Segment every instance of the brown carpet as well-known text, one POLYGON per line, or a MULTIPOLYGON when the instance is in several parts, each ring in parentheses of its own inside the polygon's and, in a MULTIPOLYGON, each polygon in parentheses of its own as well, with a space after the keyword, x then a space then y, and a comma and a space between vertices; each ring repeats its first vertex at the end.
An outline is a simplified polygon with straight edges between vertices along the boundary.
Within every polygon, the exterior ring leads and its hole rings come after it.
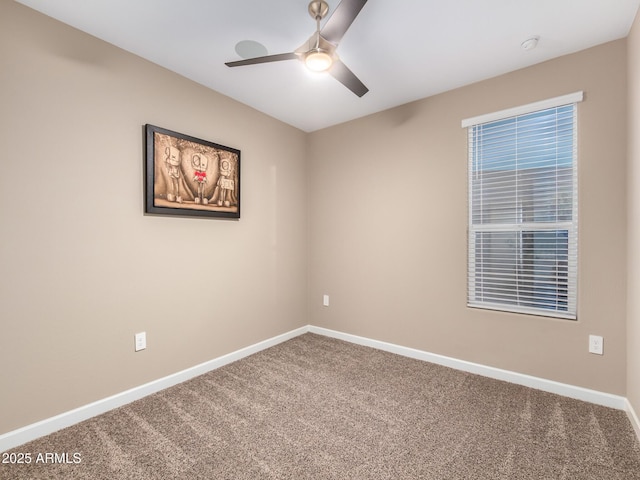
POLYGON ((306 334, 179 385, 12 450, 16 453, 31 453, 32 464, 20 466, 0 464, 0 478, 5 479, 340 479, 595 479, 599 480, 640 479, 640 446, 624 412, 478 376, 317 335, 306 334), (37 454, 66 453, 69 464, 35 462, 37 454))

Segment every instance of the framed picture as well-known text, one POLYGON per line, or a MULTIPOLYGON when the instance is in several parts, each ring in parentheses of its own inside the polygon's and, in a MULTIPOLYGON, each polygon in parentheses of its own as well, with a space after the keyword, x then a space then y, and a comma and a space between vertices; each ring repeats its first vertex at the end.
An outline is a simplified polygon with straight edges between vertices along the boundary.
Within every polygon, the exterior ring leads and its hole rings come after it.
POLYGON ((149 214, 210 217, 240 218, 240 150, 224 146, 148 124, 145 127, 146 138, 145 161, 145 213, 149 214))

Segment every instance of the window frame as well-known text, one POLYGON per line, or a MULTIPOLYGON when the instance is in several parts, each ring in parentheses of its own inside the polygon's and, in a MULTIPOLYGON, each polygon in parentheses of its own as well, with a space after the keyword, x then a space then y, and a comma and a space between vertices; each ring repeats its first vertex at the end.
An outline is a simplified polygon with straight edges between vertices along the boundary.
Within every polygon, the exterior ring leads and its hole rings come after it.
MULTIPOLYGON (((577 104, 584 99, 583 91, 574 93, 462 120, 462 127, 467 128, 468 148, 468 168, 467 189, 468 193, 467 268, 467 307, 574 320, 577 320, 577 280, 578 244, 578 164, 577 143, 578 131, 577 104), (573 105, 573 118, 572 189, 571 206, 572 218, 568 221, 561 221, 557 219, 553 222, 523 222, 518 219, 512 222, 473 224, 473 185, 472 180, 475 142, 472 134, 474 127, 502 120, 513 119, 520 116, 569 105, 573 105), (532 296, 531 304, 538 301, 538 306, 523 306, 521 300, 510 303, 491 302, 475 297, 476 273, 475 243, 479 233, 492 232, 515 233, 520 240, 525 232, 552 232, 556 235, 567 230, 567 312, 556 309, 544 308, 541 303, 532 296)), ((516 242, 516 254, 521 255, 524 250, 523 244, 516 242)), ((556 296, 560 295, 561 289, 556 289, 556 296)), ((518 269, 517 261, 512 268, 518 269)), ((518 174, 523 170, 517 169, 518 174)))

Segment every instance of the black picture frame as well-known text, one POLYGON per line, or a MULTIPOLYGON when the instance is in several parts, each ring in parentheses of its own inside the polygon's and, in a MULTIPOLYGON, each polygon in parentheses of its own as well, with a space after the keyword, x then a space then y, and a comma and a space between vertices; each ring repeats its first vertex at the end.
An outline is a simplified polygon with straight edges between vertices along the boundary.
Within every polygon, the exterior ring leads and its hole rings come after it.
POLYGON ((225 218, 240 219, 240 176, 241 154, 240 150, 197 138, 146 123, 145 128, 145 214, 225 218))

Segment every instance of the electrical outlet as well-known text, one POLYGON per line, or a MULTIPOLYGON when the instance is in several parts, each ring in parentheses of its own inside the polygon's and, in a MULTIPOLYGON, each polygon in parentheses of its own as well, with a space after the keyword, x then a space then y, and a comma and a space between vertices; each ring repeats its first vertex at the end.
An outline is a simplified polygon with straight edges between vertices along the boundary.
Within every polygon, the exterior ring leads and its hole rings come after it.
POLYGON ((596 335, 589 335, 589 352, 594 354, 603 355, 603 337, 596 335))
POLYGON ((323 294, 323 306, 328 307, 329 305, 329 295, 325 294, 324 296, 323 294))
POLYGON ((146 332, 142 332, 140 333, 136 333, 135 336, 135 350, 136 352, 141 350, 146 349, 146 332))

